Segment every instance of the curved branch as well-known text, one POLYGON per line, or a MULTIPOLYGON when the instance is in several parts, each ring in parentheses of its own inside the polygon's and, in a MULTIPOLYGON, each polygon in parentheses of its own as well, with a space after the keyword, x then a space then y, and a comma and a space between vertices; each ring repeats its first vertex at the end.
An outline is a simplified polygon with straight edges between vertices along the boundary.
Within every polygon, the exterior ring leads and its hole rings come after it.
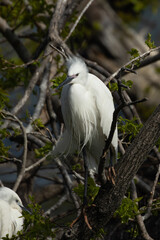
POLYGON ((24 146, 23 157, 21 168, 18 176, 13 188, 14 191, 18 191, 17 190, 23 178, 25 172, 25 168, 27 160, 27 145, 28 145, 27 141, 27 137, 26 130, 21 121, 14 115, 9 112, 8 112, 4 110, 2 110, 1 113, 5 115, 6 115, 8 120, 14 121, 18 123, 23 133, 24 142, 24 146))

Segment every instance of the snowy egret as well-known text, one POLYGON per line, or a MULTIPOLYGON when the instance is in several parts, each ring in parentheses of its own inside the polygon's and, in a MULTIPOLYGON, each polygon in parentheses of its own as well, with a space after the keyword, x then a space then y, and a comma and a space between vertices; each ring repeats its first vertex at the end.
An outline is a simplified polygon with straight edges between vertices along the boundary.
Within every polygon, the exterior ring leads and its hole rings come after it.
MULTIPOLYGON (((105 144, 105 140, 109 135, 113 117, 114 107, 113 99, 111 93, 104 83, 97 77, 89 72, 85 63, 82 59, 76 57, 72 57, 67 61, 68 71, 68 76, 64 82, 58 86, 63 87, 61 95, 61 105, 65 126, 65 130, 56 145, 53 149, 53 155, 71 154, 77 150, 79 151, 83 150, 84 156, 87 160, 84 166, 89 170, 91 176, 98 172, 98 167, 99 161, 103 151, 105 144)), ((113 165, 116 161, 118 141, 117 133, 117 129, 116 127, 111 144, 112 146, 112 152, 114 156, 113 165)), ((109 165, 110 161, 106 164, 109 165)))
POLYGON ((7 233, 10 236, 8 237, 12 237, 12 235, 16 235, 18 231, 22 230, 23 226, 22 228, 23 223, 22 210, 23 206, 21 200, 17 194, 12 190, 6 187, 0 187, 0 239, 3 239, 1 238, 6 236, 7 233))

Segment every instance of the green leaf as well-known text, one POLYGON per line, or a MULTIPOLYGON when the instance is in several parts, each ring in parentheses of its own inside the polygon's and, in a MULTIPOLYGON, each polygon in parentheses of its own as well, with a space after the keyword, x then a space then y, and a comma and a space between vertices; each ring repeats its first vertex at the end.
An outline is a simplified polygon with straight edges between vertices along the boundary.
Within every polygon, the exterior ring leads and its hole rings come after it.
POLYGON ((145 42, 146 45, 151 49, 155 48, 156 47, 153 40, 152 42, 151 39, 151 35, 152 34, 148 33, 147 38, 145 42))
MULTIPOLYGON (((139 51, 137 49, 133 48, 129 51, 128 52, 131 56, 130 60, 132 60, 140 56, 139 51)), ((140 59, 139 57, 136 61, 135 59, 134 65, 138 67, 140 64, 140 59)), ((131 68, 131 65, 126 66, 129 68, 131 68)))
POLYGON ((108 85, 109 88, 111 92, 117 91, 118 89, 118 84, 117 83, 113 83, 109 82, 108 85))
POLYGON ((37 158, 38 158, 42 157, 48 153, 52 148, 53 147, 53 143, 51 142, 47 142, 44 147, 42 147, 38 149, 33 150, 35 151, 35 154, 37 158))
MULTIPOLYGON (((87 191, 87 195, 88 205, 91 205, 93 202, 95 197, 98 193, 99 189, 98 185, 97 187, 93 179, 89 177, 88 180, 87 191)), ((76 187, 73 189, 74 191, 81 199, 83 202, 84 192, 84 185, 80 183, 78 186, 79 187, 76 187)))
POLYGON ((129 223, 127 222, 131 219, 134 219, 135 217, 139 212, 137 202, 139 202, 142 198, 143 197, 135 199, 134 201, 130 198, 130 194, 128 194, 128 197, 123 198, 122 202, 120 206, 116 211, 114 215, 115 216, 119 216, 121 218, 121 222, 124 223, 129 223))
POLYGON ((34 120, 32 124, 37 126, 39 128, 44 128, 45 127, 44 124, 43 124, 41 119, 38 119, 34 120))
POLYGON ((51 81, 53 84, 52 88, 57 88, 66 78, 67 77, 66 73, 62 74, 64 75, 58 76, 52 80, 51 81))
POLYGON ((137 49, 133 48, 129 51, 127 52, 131 55, 131 59, 133 59, 139 56, 140 56, 139 51, 137 49))
POLYGON ((137 121, 136 117, 135 116, 132 120, 126 119, 121 116, 118 119, 118 129, 120 134, 120 131, 123 135, 123 139, 124 138, 128 136, 130 141, 137 135, 143 125, 142 124, 138 124, 137 121))

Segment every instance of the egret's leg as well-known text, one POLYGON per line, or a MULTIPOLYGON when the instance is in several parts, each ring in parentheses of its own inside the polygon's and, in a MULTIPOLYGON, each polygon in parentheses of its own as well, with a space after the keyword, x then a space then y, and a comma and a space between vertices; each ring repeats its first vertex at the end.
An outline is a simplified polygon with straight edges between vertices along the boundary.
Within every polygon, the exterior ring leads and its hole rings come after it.
MULTIPOLYGON (((87 192, 88 176, 89 172, 88 169, 88 165, 87 156, 85 148, 85 146, 82 151, 83 152, 84 166, 85 173, 84 178, 85 178, 84 185, 84 191, 83 202, 83 206, 82 213, 84 217, 84 220, 90 230, 92 229, 92 228, 88 220, 87 213, 86 215, 87 202, 88 204, 87 199, 87 192)), ((76 222, 77 222, 80 216, 74 220, 71 225, 71 228, 75 223, 76 222)))
POLYGON ((107 179, 108 180, 112 182, 112 184, 116 185, 115 184, 115 180, 116 174, 114 167, 115 162, 116 164, 116 153, 114 148, 111 144, 110 151, 110 160, 108 170, 106 175, 107 179))
POLYGON ((84 166, 85 173, 84 178, 85 178, 84 185, 84 190, 83 205, 86 206, 87 204, 87 191, 88 177, 88 172, 89 174, 88 167, 87 155, 86 152, 85 147, 83 148, 83 152, 84 166))

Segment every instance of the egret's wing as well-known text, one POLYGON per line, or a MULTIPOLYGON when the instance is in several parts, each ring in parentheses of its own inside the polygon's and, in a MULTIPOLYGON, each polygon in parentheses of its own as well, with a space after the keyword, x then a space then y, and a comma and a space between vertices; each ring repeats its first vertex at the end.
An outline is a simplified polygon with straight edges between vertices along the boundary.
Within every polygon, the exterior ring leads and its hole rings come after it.
MULTIPOLYGON (((114 105, 113 99, 110 91, 109 90, 102 81, 95 76, 96 75, 89 74, 89 87, 93 94, 94 100, 95 98, 95 103, 99 112, 100 118, 100 124, 102 128, 102 130, 105 136, 108 137, 109 135, 112 122, 113 119, 114 105)), ((112 140, 112 144, 116 150, 117 151, 118 142, 117 131, 117 127, 116 129, 112 140)))

